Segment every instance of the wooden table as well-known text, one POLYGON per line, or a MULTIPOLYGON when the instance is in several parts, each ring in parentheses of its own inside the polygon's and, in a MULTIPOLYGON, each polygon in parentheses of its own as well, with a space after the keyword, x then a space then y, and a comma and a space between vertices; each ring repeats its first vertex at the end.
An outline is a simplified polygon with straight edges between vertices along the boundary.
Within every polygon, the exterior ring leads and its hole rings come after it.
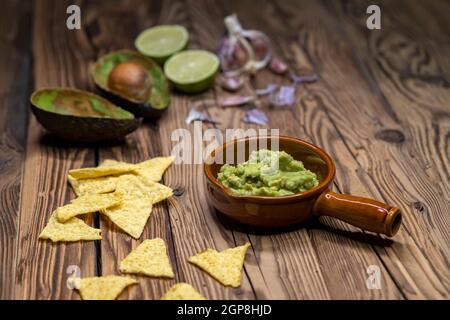
MULTIPOLYGON (((121 299, 158 299, 174 282, 189 282, 211 299, 448 299, 450 288, 449 255, 450 233, 450 31, 449 1, 378 1, 382 12, 382 30, 367 30, 365 8, 374 1, 231 1, 80 1, 83 29, 71 31, 66 28, 66 7, 74 1, 17 1, 4 2, 0 15, 0 133, 0 205, 0 299, 79 299, 79 295, 66 287, 69 265, 79 266, 82 276, 119 274, 117 263, 145 238, 161 237, 167 241, 176 280, 140 278, 140 284, 122 293, 121 299), (29 110, 28 97, 34 89, 49 86, 66 86, 95 91, 88 69, 99 56, 119 48, 131 48, 138 32, 156 24, 182 24, 191 32, 190 47, 213 50, 224 30, 223 17, 236 11, 245 27, 264 30, 271 37, 275 52, 298 70, 315 70, 321 79, 316 83, 299 87, 295 107, 268 110, 271 128, 279 128, 281 134, 299 137, 319 145, 332 155, 337 165, 336 190, 375 198, 400 207, 403 213, 403 228, 392 240, 362 231, 335 220, 321 219, 291 230, 262 231, 236 225, 217 214, 207 202, 202 165, 175 165, 165 174, 163 182, 175 189, 175 196, 155 207, 141 239, 136 241, 121 232, 104 217, 88 218, 88 222, 102 228, 103 240, 56 245, 37 239, 51 212, 74 197, 65 177, 69 169, 96 165, 107 157, 135 163, 159 155, 169 155, 173 144, 170 140, 171 132, 178 128, 194 129, 183 121, 193 104, 227 95, 219 86, 201 95, 187 96, 174 93, 169 111, 157 122, 145 124, 122 143, 88 147, 59 142, 43 130, 29 110), (186 261, 189 256, 209 247, 220 250, 250 241, 252 246, 248 252, 241 288, 226 288, 186 261), (369 290, 366 285, 370 265, 380 268, 381 289, 369 290)), ((259 127, 242 124, 243 109, 210 107, 209 112, 222 121, 218 129, 259 127)), ((248 95, 269 83, 282 83, 286 80, 263 70, 241 92, 248 95)))

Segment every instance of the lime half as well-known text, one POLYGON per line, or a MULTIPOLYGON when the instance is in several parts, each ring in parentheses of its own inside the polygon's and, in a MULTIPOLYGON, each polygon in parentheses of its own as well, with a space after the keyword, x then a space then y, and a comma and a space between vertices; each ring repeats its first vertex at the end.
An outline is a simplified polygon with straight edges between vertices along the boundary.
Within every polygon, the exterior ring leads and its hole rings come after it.
POLYGON ((162 25, 154 27, 145 30, 139 34, 135 41, 135 47, 139 52, 156 60, 158 63, 163 64, 165 60, 175 53, 176 53, 184 49, 187 45, 189 38, 188 31, 183 26, 177 25, 162 25))
POLYGON ((174 55, 165 63, 164 70, 166 76, 174 85, 179 90, 188 93, 196 93, 205 90, 214 84, 214 78, 219 66, 219 60, 217 56, 210 52, 202 50, 187 50, 174 55))

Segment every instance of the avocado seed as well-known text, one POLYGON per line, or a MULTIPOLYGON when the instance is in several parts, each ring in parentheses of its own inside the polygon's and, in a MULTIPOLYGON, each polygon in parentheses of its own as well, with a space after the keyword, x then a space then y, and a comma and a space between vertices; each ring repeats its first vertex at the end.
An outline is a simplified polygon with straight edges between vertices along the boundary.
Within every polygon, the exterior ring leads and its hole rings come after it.
POLYGON ((108 85, 109 89, 126 98, 142 103, 148 100, 151 92, 151 80, 146 69, 138 62, 128 61, 116 65, 111 72, 108 78, 108 85))

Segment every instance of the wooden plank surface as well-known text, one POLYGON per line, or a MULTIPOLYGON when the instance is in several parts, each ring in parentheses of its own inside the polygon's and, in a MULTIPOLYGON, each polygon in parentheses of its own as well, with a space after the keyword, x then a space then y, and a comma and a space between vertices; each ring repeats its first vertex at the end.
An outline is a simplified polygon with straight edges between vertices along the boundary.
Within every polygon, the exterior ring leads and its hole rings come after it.
POLYGON ((0 71, 0 124, 0 205, 1 209, 0 221, 0 299, 7 299, 15 295, 15 282, 17 250, 17 241, 19 225, 19 212, 20 192, 22 176, 24 146, 26 137, 27 105, 28 95, 30 90, 31 60, 31 45, 29 36, 23 36, 30 31, 30 24, 22 21, 29 21, 31 14, 31 5, 23 5, 18 1, 6 3, 0 14, 0 71), (15 11, 15 15, 10 14, 15 11))
MULTIPOLYGON (((209 247, 222 250, 235 245, 231 232, 221 227, 207 202, 202 165, 183 164, 175 165, 165 176, 165 183, 171 186, 182 187, 184 192, 181 196, 172 198, 169 204, 169 213, 181 279, 195 286, 210 299, 254 299, 255 297, 246 273, 243 277, 241 287, 234 289, 224 287, 200 270, 187 262, 188 257, 209 247)), ((207 3, 174 1, 163 3, 158 22, 162 24, 176 23, 185 25, 192 34, 190 47, 195 48, 206 48, 210 50, 214 49, 218 29, 211 27, 221 25, 216 20, 207 28, 203 28, 203 21, 209 18, 210 11, 204 7, 207 3)), ((193 140, 196 134, 191 126, 185 125, 185 117, 194 103, 207 99, 212 99, 211 91, 194 97, 179 94, 172 95, 172 106, 165 116, 164 125, 160 123, 159 132, 162 143, 162 151, 164 155, 170 154, 173 145, 169 141, 173 131, 179 129, 188 129, 193 140)))
MULTIPOLYGON (((98 51, 98 57, 111 50, 126 48, 133 48, 134 39, 141 30, 157 23, 159 10, 155 2, 143 1, 135 2, 133 6, 129 6, 128 0, 115 3, 102 2, 92 3, 88 10, 93 13, 102 12, 102 14, 89 16, 88 24, 96 30, 91 39, 98 51), (122 26, 119 34, 115 33, 116 27, 119 22, 122 26), (136 16, 137 11, 141 14, 136 16)), ((102 229, 103 239, 101 243, 101 257, 102 275, 119 274, 119 262, 144 240, 159 237, 166 241, 171 259, 172 266, 178 278, 177 259, 174 250, 167 207, 167 203, 163 202, 154 206, 147 226, 139 240, 135 240, 121 231, 105 217, 101 217, 100 225, 102 229)), ((99 147, 98 163, 106 159, 114 159, 134 163, 140 162, 162 154, 157 123, 146 122, 136 132, 128 136, 125 144, 109 147, 99 147)), ((138 277, 139 285, 121 295, 121 299, 159 299, 176 280, 161 280, 144 277, 138 277)))
MULTIPOLYGON (((373 82, 367 78, 364 67, 353 60, 352 53, 353 47, 343 47, 342 42, 346 37, 336 32, 339 22, 333 23, 333 16, 312 0, 299 3, 291 2, 282 9, 291 28, 299 28, 299 37, 304 36, 305 25, 318 26, 313 34, 309 33, 308 41, 305 46, 312 61, 323 69, 322 82, 334 92, 340 92, 334 98, 334 104, 324 104, 327 112, 334 125, 340 133, 356 162, 355 170, 359 170, 371 187, 365 187, 370 195, 391 203, 395 203, 404 211, 403 229, 391 245, 382 247, 375 245, 377 251, 390 274, 394 274, 397 284, 408 298, 443 298, 448 296, 448 264, 447 257, 436 239, 440 232, 430 232, 427 219, 416 219, 417 210, 414 206, 415 199, 426 197, 426 190, 434 190, 432 180, 426 177, 425 170, 417 160, 420 156, 417 151, 406 155, 404 150, 419 134, 415 132, 408 135, 406 139, 396 139, 387 135, 400 136, 405 135, 399 128, 406 132, 412 128, 400 122, 399 117, 413 118, 414 112, 407 111, 414 103, 410 101, 396 112, 392 110, 393 102, 374 94, 373 82), (294 17, 290 12, 299 12, 294 17), (320 19, 307 18, 315 16, 320 19), (301 26, 297 21, 303 21, 301 26), (348 117, 349 112, 353 117, 348 117)), ((422 201, 432 207, 435 217, 442 217, 448 221, 448 200, 433 196, 427 200, 422 201)), ((359 189, 351 188, 346 191, 344 185, 343 192, 359 193, 359 189)), ((355 39, 352 44, 364 43, 362 39, 355 39)), ((293 46, 294 51, 303 49, 293 46)), ((401 98, 396 89, 396 98, 401 98)), ((386 84, 379 79, 380 86, 386 84)), ((357 30, 367 30, 362 27, 357 30)), ((385 57, 378 52, 379 57, 385 57)))
MULTIPOLYGON (((53 209, 66 203, 75 197, 67 182, 67 173, 69 169, 95 165, 95 155, 92 149, 63 142, 47 134, 32 115, 28 124, 28 134, 21 194, 18 256, 16 276, 16 290, 15 297, 19 299, 75 299, 79 296, 66 286, 67 270, 70 266, 78 266, 83 277, 96 275, 96 250, 94 241, 63 244, 54 244, 49 241, 37 240, 53 209)), ((80 34, 68 31, 65 25, 67 4, 60 1, 39 1, 33 11, 33 32, 34 86, 37 88, 53 86, 73 86, 82 89, 89 83, 85 56, 91 54, 91 47, 80 34)), ((87 217, 87 223, 92 223, 91 218, 87 217)))
MULTIPOLYGON (((13 258, 0 266, 0 298, 79 299, 78 295, 66 287, 67 266, 80 266, 82 276, 117 274, 119 261, 146 238, 165 238, 176 277, 174 281, 139 277, 139 284, 124 292, 120 299, 157 299, 175 282, 184 281, 190 283, 210 299, 447 299, 450 291, 449 256, 450 195, 449 182, 450 144, 449 31, 446 2, 381 1, 383 30, 369 31, 365 26, 367 1, 260 1, 257 7, 253 0, 213 1, 112 1, 76 2, 82 7, 82 30, 70 31, 65 27, 66 8, 73 1, 39 0, 32 5, 9 0, 7 8, 21 15, 23 19, 12 19, 12 15, 1 13, 1 75, 0 143, 1 203, 6 213, 0 219, 0 259, 13 258), (138 32, 155 24, 183 24, 190 32, 190 47, 214 50, 224 30, 223 17, 236 11, 245 27, 263 30, 272 38, 275 52, 299 72, 317 72, 319 82, 298 87, 295 107, 284 109, 271 108, 261 101, 256 102, 270 117, 268 128, 279 128, 281 134, 296 136, 321 146, 334 158, 337 168, 336 191, 372 197, 399 206, 403 212, 404 226, 393 240, 365 232, 336 220, 321 218, 293 228, 265 231, 237 224, 225 218, 207 203, 202 165, 174 164, 164 176, 163 183, 175 189, 174 197, 155 206, 143 235, 139 240, 133 240, 102 217, 87 218, 87 222, 102 229, 103 241, 54 245, 37 239, 51 212, 74 197, 66 180, 67 169, 95 165, 106 158, 136 162, 160 155, 169 155, 176 141, 170 141, 173 131, 183 129, 199 139, 206 129, 264 128, 243 123, 240 119, 247 109, 208 107, 208 112, 222 122, 217 125, 204 124, 199 132, 184 122, 191 106, 229 95, 219 86, 200 95, 184 95, 173 91, 171 108, 156 122, 147 122, 122 143, 90 146, 70 144, 57 140, 44 132, 33 116, 27 117, 26 108, 30 87, 71 86, 97 92, 87 71, 99 56, 116 49, 131 48, 138 32), (241 288, 225 288, 202 271, 186 262, 188 257, 208 247, 220 250, 250 241, 241 288), (366 269, 372 264, 381 269, 382 290, 368 290, 366 269), (33 64, 29 63, 32 39, 33 64), (33 32, 23 38, 31 26, 33 32)), ((240 93, 254 95, 254 90, 270 83, 282 84, 290 82, 265 70, 248 80, 240 93)))
MULTIPOLYGON (((252 234, 251 237, 254 248, 261 256, 259 266, 264 275, 272 275, 264 277, 270 290, 270 297, 277 299, 314 299, 401 298, 401 294, 389 276, 383 277, 383 291, 366 289, 366 268, 371 265, 379 265, 383 273, 387 274, 373 249, 366 243, 359 241, 358 235, 360 231, 345 224, 325 218, 331 228, 313 222, 305 228, 268 236, 264 235, 252 234)), ((280 134, 296 136, 313 142, 333 153, 341 139, 323 109, 315 103, 314 90, 319 90, 324 87, 319 83, 296 88, 298 101, 291 110, 270 110, 270 128, 280 128, 280 134)), ((273 41, 277 54, 304 71, 314 72, 314 67, 306 61, 295 61, 295 54, 290 52, 289 47, 296 44, 295 29, 287 28, 278 21, 285 21, 274 5, 267 5, 260 9, 261 15, 256 16, 251 13, 252 2, 237 2, 232 8, 237 10, 242 21, 246 21, 250 28, 269 30, 269 35, 273 41)), ((252 83, 252 87, 262 88, 271 83, 290 83, 266 71, 258 74, 252 83)), ((245 126, 239 121, 243 113, 232 110, 230 121, 225 123, 224 127, 234 127, 245 126)), ((342 148, 344 157, 348 158, 351 155, 342 148)), ((343 181, 342 174, 338 174, 337 182, 343 181)))

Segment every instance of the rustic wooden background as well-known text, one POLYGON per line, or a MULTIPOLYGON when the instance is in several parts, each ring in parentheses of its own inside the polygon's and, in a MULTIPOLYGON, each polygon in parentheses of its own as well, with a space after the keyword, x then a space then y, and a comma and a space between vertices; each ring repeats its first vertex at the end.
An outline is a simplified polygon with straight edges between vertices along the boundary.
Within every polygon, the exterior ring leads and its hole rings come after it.
MULTIPOLYGON (((4 1, 0 13, 0 206, 0 299, 79 299, 78 294, 65 287, 68 265, 79 265, 83 276, 118 274, 118 262, 145 238, 161 237, 167 241, 176 275, 176 280, 140 279, 140 284, 123 293, 121 299, 157 299, 176 281, 190 282, 210 299, 448 299, 450 288, 449 255, 450 231, 450 1, 376 1, 382 9, 382 30, 370 31, 365 26, 367 6, 375 1, 255 1, 250 0, 190 1, 16 1, 4 1), (271 38, 276 52, 298 70, 314 70, 320 77, 319 82, 299 88, 295 108, 269 111, 271 128, 280 128, 282 134, 300 137, 321 146, 334 157, 337 167, 336 190, 375 198, 399 206, 404 214, 404 224, 398 235, 391 240, 324 218, 297 229, 266 232, 236 225, 216 214, 206 200, 201 165, 174 165, 164 176, 164 183, 176 189, 175 196, 156 207, 141 240, 136 241, 120 232, 105 219, 96 217, 92 223, 102 228, 103 241, 54 245, 37 239, 51 211, 74 197, 65 180, 69 168, 95 165, 108 157, 135 163, 157 155, 168 155, 171 149, 170 134, 176 128, 193 129, 183 122, 192 103, 225 95, 219 87, 195 97, 174 94, 170 110, 156 123, 148 123, 129 136, 125 144, 88 147, 60 143, 44 132, 29 111, 28 98, 33 89, 49 86, 67 86, 96 91, 87 69, 101 55, 118 48, 132 48, 134 39, 141 30, 156 24, 176 23, 186 26, 191 34, 190 47, 213 50, 224 30, 222 17, 236 11, 245 27, 264 30, 271 38), (241 288, 233 289, 223 287, 186 261, 189 256, 207 247, 222 249, 251 241, 241 288), (65 27, 66 7, 74 2, 82 8, 82 30, 70 31, 65 27), (368 290, 366 268, 376 264, 381 270, 381 290, 368 290)), ((248 127, 240 122, 243 110, 210 108, 211 114, 222 119, 218 129, 248 127)), ((243 92, 252 93, 254 88, 285 81, 265 70, 246 86, 243 92)))

